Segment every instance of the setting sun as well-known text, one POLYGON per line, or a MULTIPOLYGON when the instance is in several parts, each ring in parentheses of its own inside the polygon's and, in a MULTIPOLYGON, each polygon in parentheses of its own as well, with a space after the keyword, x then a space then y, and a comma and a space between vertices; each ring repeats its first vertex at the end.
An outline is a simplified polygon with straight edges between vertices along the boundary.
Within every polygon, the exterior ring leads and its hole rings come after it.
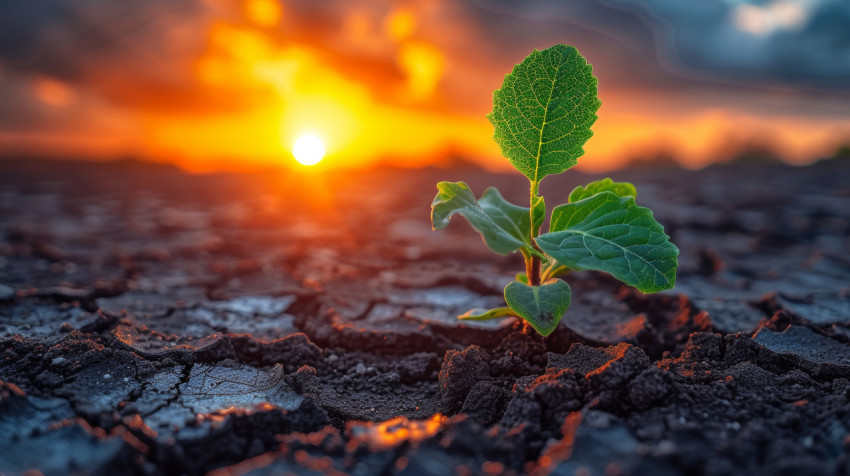
POLYGON ((293 146, 293 154, 296 161, 303 165, 310 166, 315 165, 321 161, 325 153, 325 148, 320 138, 312 134, 304 134, 297 139, 293 146))

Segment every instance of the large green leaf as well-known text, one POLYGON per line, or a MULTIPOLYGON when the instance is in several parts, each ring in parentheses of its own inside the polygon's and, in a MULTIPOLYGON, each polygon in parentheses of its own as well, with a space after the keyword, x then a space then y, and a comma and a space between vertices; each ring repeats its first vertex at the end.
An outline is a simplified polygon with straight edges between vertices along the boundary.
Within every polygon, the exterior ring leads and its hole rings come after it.
POLYGON ((547 175, 562 173, 577 163, 577 158, 584 154, 583 145, 592 135, 591 127, 597 118, 596 112, 600 105, 597 95, 597 80, 592 73, 592 67, 573 46, 558 44, 542 51, 535 50, 505 76, 502 86, 493 93, 493 111, 487 116, 495 128, 494 138, 501 148, 502 152, 516 169, 528 177, 534 187, 547 175))
POLYGON ((532 286, 515 281, 508 284, 504 291, 504 297, 511 310, 528 322, 540 335, 547 336, 555 330, 561 318, 569 307, 571 302, 571 289, 565 281, 558 279, 553 279, 539 286, 532 286))
POLYGON ((610 191, 605 191, 579 201, 559 206, 553 210, 550 225, 550 232, 537 238, 538 245, 548 254, 562 264, 574 270, 596 270, 609 273, 621 281, 636 288, 645 294, 671 288, 675 285, 678 250, 669 240, 662 227, 653 217, 651 210, 636 205, 633 197, 621 197, 610 191))
POLYGON ((609 177, 598 181, 591 182, 584 186, 578 186, 573 189, 569 196, 568 202, 576 202, 583 199, 604 191, 610 191, 621 197, 630 196, 636 197, 637 193, 634 185, 628 182, 614 182, 609 177))
MULTIPOLYGON (((445 228, 454 214, 459 214, 465 217, 473 228, 481 234, 486 245, 495 252, 505 254, 515 251, 520 248, 526 248, 528 252, 537 253, 531 249, 530 236, 531 217, 529 208, 517 206, 505 200, 497 189, 491 187, 486 190, 480 200, 476 200, 468 185, 463 182, 438 182, 438 193, 432 204, 432 227, 436 230, 445 228)), ((542 205, 542 200, 535 204, 535 209, 542 205)))

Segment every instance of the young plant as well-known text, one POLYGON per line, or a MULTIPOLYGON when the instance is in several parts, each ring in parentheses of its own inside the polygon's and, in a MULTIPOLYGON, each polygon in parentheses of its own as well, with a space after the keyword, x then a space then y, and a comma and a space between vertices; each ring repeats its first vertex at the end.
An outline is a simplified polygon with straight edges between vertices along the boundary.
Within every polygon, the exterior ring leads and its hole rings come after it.
POLYGON ((636 190, 632 184, 605 179, 577 187, 569 194, 568 203, 553 207, 548 233, 540 234, 546 211, 544 198, 538 195, 540 182, 548 175, 562 173, 577 164, 577 159, 584 153, 583 145, 592 135, 591 127, 596 120, 600 102, 597 96, 597 82, 588 63, 573 46, 558 44, 542 51, 535 50, 506 76, 501 87, 493 93, 493 111, 487 116, 495 129, 494 138, 512 165, 530 180, 529 207, 518 206, 505 200, 496 188, 489 187, 478 200, 465 182, 439 182, 438 193, 432 204, 432 227, 436 230, 445 228, 454 214, 465 217, 491 250, 502 255, 519 251, 525 260, 525 271, 503 289, 507 306, 479 313, 474 310, 458 317, 475 321, 514 315, 525 320, 543 337, 551 334, 570 305, 571 289, 560 277, 572 270, 593 270, 605 272, 646 294, 672 288, 675 284, 678 251, 648 208, 635 205, 636 190))

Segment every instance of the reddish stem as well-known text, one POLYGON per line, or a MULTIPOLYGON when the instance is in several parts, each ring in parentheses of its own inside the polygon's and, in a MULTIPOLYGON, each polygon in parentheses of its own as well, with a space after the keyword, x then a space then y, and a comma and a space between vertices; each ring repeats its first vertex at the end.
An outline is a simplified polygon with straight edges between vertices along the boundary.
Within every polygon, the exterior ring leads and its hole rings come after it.
POLYGON ((530 265, 527 270, 527 275, 529 280, 529 284, 533 286, 539 286, 541 283, 541 259, 536 255, 532 255, 532 259, 530 261, 530 265))

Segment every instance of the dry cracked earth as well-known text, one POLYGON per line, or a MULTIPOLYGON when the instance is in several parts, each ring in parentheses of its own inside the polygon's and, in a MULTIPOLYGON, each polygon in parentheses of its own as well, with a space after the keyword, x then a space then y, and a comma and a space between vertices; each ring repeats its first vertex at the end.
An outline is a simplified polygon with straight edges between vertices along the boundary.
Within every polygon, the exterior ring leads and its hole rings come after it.
MULTIPOLYGON (((522 266, 520 257, 491 255, 461 219, 440 234, 429 230, 428 208, 437 180, 467 180, 477 193, 492 183, 518 203, 525 197, 523 177, 486 173, 468 166, 419 170, 383 169, 361 174, 342 173, 188 176, 168 167, 128 162, 101 165, 23 161, 0 163, 0 474, 274 475, 278 474, 427 475, 523 474, 538 475, 634 475, 849 474, 850 465, 850 162, 832 161, 801 168, 772 164, 720 166, 696 172, 667 168, 623 170, 613 175, 638 185, 638 203, 651 208, 682 251, 676 289, 645 296, 598 273, 568 275, 575 301, 556 333, 543 340, 512 319, 460 324, 454 317, 470 308, 501 306, 501 289, 522 266)), ((550 203, 565 200, 573 186, 594 178, 575 173, 548 179, 542 187, 550 203)))

